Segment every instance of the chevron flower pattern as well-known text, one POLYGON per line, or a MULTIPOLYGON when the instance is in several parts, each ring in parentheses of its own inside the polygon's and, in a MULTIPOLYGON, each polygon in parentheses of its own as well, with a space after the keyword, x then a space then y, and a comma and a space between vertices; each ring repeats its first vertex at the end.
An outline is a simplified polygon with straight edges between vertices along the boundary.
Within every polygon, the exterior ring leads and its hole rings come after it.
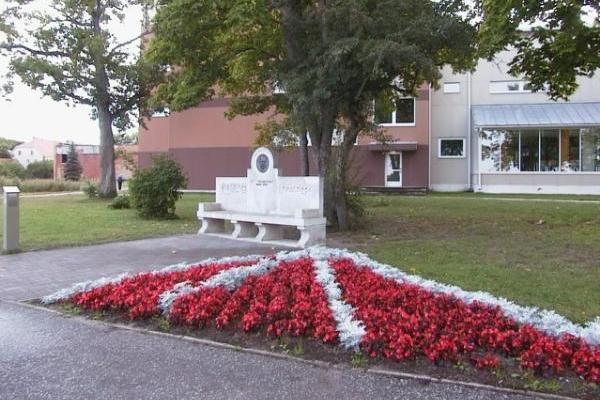
POLYGON ((354 351, 361 351, 372 357, 383 357, 395 360, 405 360, 423 356, 434 362, 457 362, 467 356, 477 368, 496 368, 502 364, 502 356, 518 358, 521 367, 546 376, 570 371, 591 382, 600 382, 600 318, 583 325, 577 325, 552 311, 520 306, 484 292, 471 292, 407 274, 396 268, 375 262, 362 253, 354 253, 343 250, 315 247, 300 251, 281 252, 266 256, 257 255, 206 260, 198 263, 180 264, 149 272, 132 275, 127 274, 80 283, 42 298, 42 304, 69 302, 89 311, 107 310, 124 313, 132 319, 164 315, 171 323, 200 328, 210 325, 220 329, 240 329, 246 332, 261 332, 270 336, 307 336, 354 351))

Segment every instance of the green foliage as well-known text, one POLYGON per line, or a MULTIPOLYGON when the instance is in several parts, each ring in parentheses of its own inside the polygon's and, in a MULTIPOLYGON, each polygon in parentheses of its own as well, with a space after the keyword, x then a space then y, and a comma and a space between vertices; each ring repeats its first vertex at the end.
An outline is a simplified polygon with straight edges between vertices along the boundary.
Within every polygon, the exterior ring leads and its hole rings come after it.
POLYGON ((350 362, 351 362, 352 367, 357 368, 364 368, 366 367, 368 363, 368 359, 365 355, 365 354, 360 351, 357 351, 352 354, 350 362))
POLYGON ((53 161, 35 161, 27 165, 25 173, 27 179, 49 179, 53 178, 53 161))
POLYGON ((99 196, 99 192, 98 187, 96 183, 91 181, 86 181, 81 187, 81 191, 91 199, 95 198, 99 196))
POLYGON ((16 178, 21 179, 25 178, 26 172, 24 167, 20 163, 16 162, 11 162, 5 163, 0 164, 0 177, 12 178, 16 178))
POLYGON ((10 139, 0 137, 0 158, 12 158, 8 150, 12 150, 17 145, 22 143, 22 142, 10 139))
POLYGON ((69 151, 67 155, 67 160, 64 166, 63 173, 64 179, 68 181, 79 181, 81 176, 82 169, 75 146, 72 142, 69 147, 69 151))
POLYGON ((562 0, 534 1, 508 0, 478 0, 484 17, 479 34, 482 55, 491 58, 496 53, 511 45, 517 49, 517 55, 510 63, 510 72, 516 76, 524 75, 531 84, 533 89, 543 91, 547 88, 550 95, 554 98, 568 98, 578 87, 576 80, 578 76, 592 76, 600 66, 600 6, 598 2, 562 0), (524 33, 519 28, 524 24, 531 27, 529 31, 524 33), (592 10, 596 13, 594 18, 592 10))
POLYGON ((42 179, 22 180, 14 178, 4 178, 0 176, 0 186, 15 186, 19 187, 20 191, 25 193, 30 192, 30 193, 39 192, 53 192, 76 191, 80 191, 80 185, 78 182, 62 181, 56 181, 52 179, 42 179))
MULTIPOLYGON (((474 13, 465 2, 456 0, 433 1, 363 0, 338 0, 323 2, 270 0, 217 2, 205 0, 162 0, 154 22, 155 34, 146 57, 165 70, 173 64, 179 67, 166 76, 155 93, 154 104, 158 106, 167 104, 174 110, 192 107, 215 94, 215 87, 232 99, 228 116, 255 114, 269 110, 286 116, 283 124, 298 134, 309 130, 312 144, 318 153, 318 168, 322 176, 335 176, 327 173, 334 128, 352 144, 357 135, 372 132, 372 101, 376 98, 392 99, 415 94, 423 82, 437 83, 442 65, 451 65, 455 71, 463 71, 474 66, 476 49, 476 27, 470 23, 474 13), (283 91, 273 91, 275 86, 283 91)), ((277 133, 277 126, 267 124, 262 127, 259 140, 263 141, 277 133)), ((329 180, 325 185, 332 188, 338 182, 329 180)), ((344 146, 342 152, 348 152, 351 146, 344 146)))
POLYGON ((178 163, 165 155, 162 155, 154 158, 152 167, 136 171, 133 177, 129 182, 129 189, 132 205, 138 212, 142 216, 148 218, 171 218, 175 216, 175 207, 176 203, 182 196, 180 190, 185 188, 187 184, 187 180, 183 173, 181 168, 178 163))
POLYGON ((111 203, 107 206, 110 208, 115 209, 129 209, 130 207, 130 200, 129 196, 125 195, 121 195, 112 199, 111 203))
POLYGON ((17 76, 23 83, 56 101, 65 102, 70 105, 82 104, 91 107, 91 118, 99 120, 101 154, 104 168, 100 189, 105 196, 111 196, 115 194, 114 165, 110 161, 113 157, 113 127, 122 132, 135 126, 139 118, 145 114, 143 110, 143 99, 149 95, 159 72, 156 67, 140 59, 139 45, 141 36, 149 32, 130 38, 119 37, 115 30, 135 8, 145 7, 151 0, 91 0, 85 1, 53 0, 41 6, 35 0, 5 0, 0 15, 0 55, 8 60, 8 72, 0 89, 6 97, 12 90, 14 80, 17 76))

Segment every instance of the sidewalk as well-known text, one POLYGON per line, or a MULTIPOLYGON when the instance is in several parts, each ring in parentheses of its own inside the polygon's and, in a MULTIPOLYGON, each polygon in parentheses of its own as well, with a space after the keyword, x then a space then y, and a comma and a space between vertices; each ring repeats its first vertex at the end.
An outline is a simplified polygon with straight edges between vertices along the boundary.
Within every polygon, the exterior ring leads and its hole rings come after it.
POLYGON ((285 399, 289 400, 322 399, 485 400, 531 400, 532 397, 500 393, 486 389, 461 387, 457 385, 432 383, 368 374, 359 369, 317 367, 294 361, 278 359, 244 352, 207 346, 176 339, 115 328, 92 321, 71 318, 0 301, 0 398, 9 399, 200 399, 285 399))
POLYGON ((211 257, 270 253, 278 250, 270 246, 209 236, 183 235, 113 243, 98 245, 29 252, 12 255, 0 256, 0 299, 19 300, 38 298, 75 283, 107 276, 117 275, 123 272, 145 271, 168 265, 184 262, 195 262, 211 257))

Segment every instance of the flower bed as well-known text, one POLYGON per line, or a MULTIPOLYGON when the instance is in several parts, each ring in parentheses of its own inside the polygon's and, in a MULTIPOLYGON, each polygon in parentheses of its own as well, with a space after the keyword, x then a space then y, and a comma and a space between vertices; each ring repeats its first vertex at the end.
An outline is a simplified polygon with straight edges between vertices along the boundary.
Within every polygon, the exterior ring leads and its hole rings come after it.
POLYGON ((309 336, 326 343, 337 342, 345 348, 364 352, 373 357, 403 360, 424 356, 435 363, 452 362, 469 359, 476 368, 497 369, 507 357, 517 358, 521 367, 543 376, 555 376, 569 371, 591 382, 600 382, 600 319, 581 327, 552 312, 519 306, 485 293, 473 293, 406 274, 394 268, 373 262, 364 255, 331 249, 313 248, 305 251, 285 252, 265 257, 254 256, 213 260, 191 265, 180 265, 153 272, 107 279, 79 284, 42 299, 43 303, 70 302, 90 311, 105 310, 123 312, 130 318, 145 318, 162 314, 168 317, 171 323, 199 328, 209 325, 221 329, 239 329, 245 332, 256 331, 272 336, 309 336))

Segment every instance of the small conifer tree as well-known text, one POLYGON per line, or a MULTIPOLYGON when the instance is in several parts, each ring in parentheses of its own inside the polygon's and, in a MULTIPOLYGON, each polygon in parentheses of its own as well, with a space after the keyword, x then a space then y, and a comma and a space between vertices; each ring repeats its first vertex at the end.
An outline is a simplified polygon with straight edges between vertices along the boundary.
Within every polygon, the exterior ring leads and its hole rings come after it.
POLYGON ((67 156, 67 160, 65 164, 63 174, 65 180, 72 181, 79 181, 81 176, 82 168, 80 163, 78 157, 74 143, 70 143, 69 147, 69 151, 67 156))

